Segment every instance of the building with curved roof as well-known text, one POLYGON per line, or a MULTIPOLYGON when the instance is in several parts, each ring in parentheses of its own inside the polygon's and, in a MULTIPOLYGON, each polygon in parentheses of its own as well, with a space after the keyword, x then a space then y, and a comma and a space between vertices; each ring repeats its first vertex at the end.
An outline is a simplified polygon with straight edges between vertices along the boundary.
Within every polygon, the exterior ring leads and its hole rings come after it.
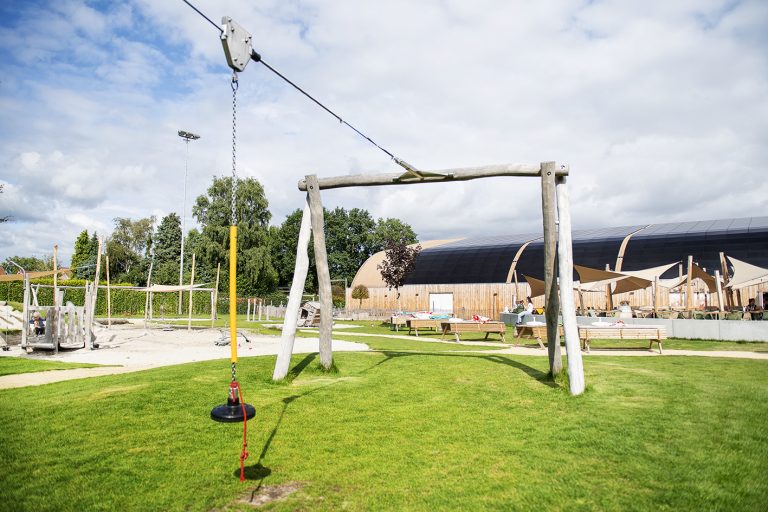
MULTIPOLYGON (((768 216, 659 224, 651 224, 572 231, 574 264, 597 269, 609 268, 616 271, 634 271, 678 262, 687 267, 688 256, 692 256, 695 263, 711 274, 721 269, 721 253, 761 267, 768 267, 768 216)), ((430 309, 433 301, 423 298, 432 294, 454 293, 454 309, 460 302, 464 308, 487 313, 500 310, 528 292, 517 286, 510 290, 514 282, 524 283, 523 275, 539 278, 543 276, 543 239, 540 233, 464 238, 423 243, 414 270, 401 290, 401 301, 405 310, 430 309), (473 298, 460 298, 469 293, 473 298)), ((372 292, 368 308, 392 308, 391 299, 376 267, 384 258, 383 253, 376 253, 361 267, 352 283, 352 287, 363 284, 372 292)), ((676 264, 662 278, 675 278, 682 272, 676 264)))

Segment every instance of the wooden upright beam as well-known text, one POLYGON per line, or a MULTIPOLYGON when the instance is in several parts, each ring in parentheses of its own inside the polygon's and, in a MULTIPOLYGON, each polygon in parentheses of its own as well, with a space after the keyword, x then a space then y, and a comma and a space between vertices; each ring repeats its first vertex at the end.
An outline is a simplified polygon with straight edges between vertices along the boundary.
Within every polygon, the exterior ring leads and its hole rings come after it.
POLYGON ((285 378, 288 372, 295 339, 299 309, 309 267, 308 248, 311 232, 311 216, 308 196, 303 211, 297 245, 295 266, 291 288, 284 316, 280 348, 273 373, 273 380, 281 380, 285 378))
POLYGON ((319 356, 321 365, 325 370, 330 370, 332 366, 332 293, 324 231, 324 217, 318 181, 316 175, 308 175, 306 179, 310 208, 315 260, 317 272, 320 303, 319 356))
MULTIPOLYGON (((465 168, 461 168, 430 171, 422 171, 423 178, 418 178, 409 173, 390 173, 371 175, 354 175, 333 177, 318 179, 318 189, 327 189, 362 186, 402 185, 425 183, 433 183, 457 181, 465 181, 480 178, 509 176, 526 177, 536 177, 542 174, 541 164, 507 164, 465 168)), ((555 169, 555 164, 551 161, 552 167, 550 171, 554 176, 568 176, 569 168, 566 164, 555 169)), ((299 190, 307 191, 307 179, 299 180, 298 186, 299 190)))
POLYGON ((542 208, 543 216, 545 302, 545 315, 547 326, 547 342, 550 370, 553 376, 558 375, 562 370, 562 364, 558 324, 559 304, 557 289, 557 229, 556 225, 557 215, 555 179, 556 175, 556 162, 543 162, 541 167, 542 208))
POLYGON ((691 312, 694 308, 693 295, 692 285, 693 273, 693 255, 688 256, 687 266, 686 295, 686 310, 691 312))
POLYGON ((53 250, 53 271, 54 269, 53 278, 53 306, 60 305, 57 303, 58 299, 58 261, 58 245, 54 245, 53 250))
MULTIPOLYGON (((573 259, 571 221, 568 192, 566 186, 566 177, 557 177, 556 182, 557 208, 559 222, 558 227, 558 261, 560 297, 566 348, 569 380, 569 387, 571 395, 581 395, 585 389, 585 383, 583 365, 576 316, 573 291, 573 259)), ((559 336, 556 343, 559 347, 559 336)))

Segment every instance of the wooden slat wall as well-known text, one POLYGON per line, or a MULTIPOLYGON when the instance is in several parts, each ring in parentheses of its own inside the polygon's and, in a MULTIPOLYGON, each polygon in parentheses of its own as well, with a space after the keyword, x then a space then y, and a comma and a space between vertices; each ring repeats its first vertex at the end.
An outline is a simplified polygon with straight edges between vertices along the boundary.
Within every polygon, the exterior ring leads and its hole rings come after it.
MULTIPOLYGON (((429 311, 429 293, 453 293, 454 314, 468 318, 475 314, 497 319, 505 306, 514 307, 515 287, 514 283, 494 283, 486 284, 407 285, 400 289, 401 296, 400 303, 403 311, 429 311)), ((374 309, 397 311, 396 291, 385 288, 369 288, 370 298, 362 301, 362 309, 358 300, 351 299, 351 288, 347 292, 347 302, 351 310, 361 309, 365 310, 374 309)), ((613 295, 614 304, 618 306, 622 301, 628 301, 633 309, 653 306, 653 297, 651 288, 627 293, 613 295)), ((584 308, 605 309, 605 294, 583 292, 584 308)), ((740 290, 743 305, 747 303, 748 298, 754 298, 758 292, 768 291, 768 282, 757 286, 753 286, 740 290)), ((660 287, 659 308, 670 308, 669 288, 660 287)), ((530 290, 528 283, 519 283, 517 287, 517 300, 524 300, 530 290)), ((713 306, 717 305, 716 293, 710 293, 706 304, 713 306)), ((540 296, 533 299, 534 307, 544 307, 544 297, 540 296)), ((574 291, 574 299, 577 309, 580 305, 578 293, 574 291)))

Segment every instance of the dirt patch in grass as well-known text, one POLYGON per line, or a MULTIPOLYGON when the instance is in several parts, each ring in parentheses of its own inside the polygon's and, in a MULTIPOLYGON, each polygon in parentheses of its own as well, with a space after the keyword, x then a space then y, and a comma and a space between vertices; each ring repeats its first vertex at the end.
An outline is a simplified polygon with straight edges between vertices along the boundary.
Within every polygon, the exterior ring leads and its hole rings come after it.
POLYGON ((265 486, 260 486, 253 490, 246 493, 238 499, 236 503, 243 503, 255 507, 260 507, 269 503, 283 499, 302 488, 303 484, 296 482, 289 482, 284 484, 265 486))

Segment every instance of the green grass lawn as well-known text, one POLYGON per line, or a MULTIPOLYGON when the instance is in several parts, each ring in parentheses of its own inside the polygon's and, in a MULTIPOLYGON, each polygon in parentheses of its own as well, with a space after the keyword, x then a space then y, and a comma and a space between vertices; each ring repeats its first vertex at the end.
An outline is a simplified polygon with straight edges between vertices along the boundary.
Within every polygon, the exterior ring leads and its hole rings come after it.
MULTIPOLYGON (((768 352, 768 343, 764 342, 732 341, 698 340, 680 339, 669 339, 661 341, 664 349, 679 350, 720 351, 739 351, 762 352, 768 352)), ((629 340, 625 341, 617 340, 595 340, 590 342, 590 348, 632 348, 639 347, 648 348, 648 342, 641 340, 629 340)), ((658 348, 654 343, 654 350, 658 348)))
POLYGON ((764 510, 768 497, 768 428, 768 361, 676 357, 638 358, 605 357, 585 359, 587 393, 576 399, 546 377, 546 357, 388 351, 335 354, 338 373, 324 374, 316 369, 316 354, 294 357, 290 382, 270 383, 274 357, 241 358, 238 368, 247 401, 257 408, 257 417, 249 423, 249 452, 245 483, 238 482, 241 424, 218 424, 209 419, 210 408, 225 401, 230 368, 226 359, 0 392, 0 465, 2 476, 0 510, 254 510, 248 505, 234 503, 242 494, 276 492, 284 485, 297 490, 282 500, 265 505, 261 510, 764 510))
POLYGON ((57 361, 39 360, 26 358, 12 357, 0 357, 0 376, 16 374, 68 369, 79 368, 87 368, 101 366, 97 364, 79 363, 69 363, 57 361))

